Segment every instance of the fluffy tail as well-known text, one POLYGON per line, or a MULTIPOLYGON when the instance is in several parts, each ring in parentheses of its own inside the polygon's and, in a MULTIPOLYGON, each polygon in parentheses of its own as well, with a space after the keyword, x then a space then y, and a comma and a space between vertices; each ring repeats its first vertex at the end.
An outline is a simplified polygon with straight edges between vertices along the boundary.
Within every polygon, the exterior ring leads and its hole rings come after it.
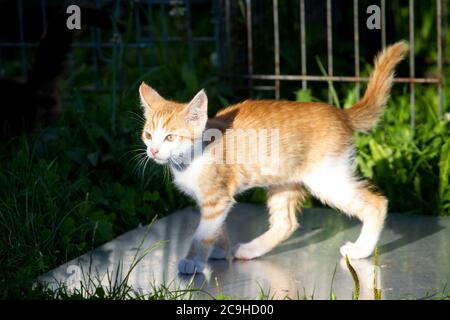
POLYGON ((374 70, 369 80, 366 91, 362 99, 349 109, 345 110, 350 120, 350 124, 355 131, 366 131, 375 126, 387 102, 393 82, 394 74, 394 69, 399 62, 403 59, 408 50, 408 43, 404 41, 400 41, 384 49, 376 58, 374 64, 374 70))

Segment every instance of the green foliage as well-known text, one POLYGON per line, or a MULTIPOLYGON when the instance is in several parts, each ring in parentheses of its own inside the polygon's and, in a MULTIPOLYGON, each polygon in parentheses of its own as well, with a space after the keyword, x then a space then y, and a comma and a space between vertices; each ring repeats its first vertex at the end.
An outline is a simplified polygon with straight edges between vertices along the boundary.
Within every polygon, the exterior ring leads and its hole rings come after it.
MULTIPOLYGON (((200 88, 207 88, 211 115, 226 104, 230 89, 222 84, 217 76, 217 68, 205 53, 205 45, 194 46, 195 66, 188 62, 186 46, 170 47, 159 46, 141 52, 145 67, 149 61, 158 61, 142 73, 136 63, 139 59, 138 51, 125 49, 126 42, 136 41, 134 32, 128 32, 121 36, 114 47, 102 49, 101 56, 112 63, 99 68, 95 83, 112 90, 105 92, 89 93, 81 90, 93 84, 89 54, 88 50, 76 49, 73 53, 75 69, 73 76, 63 79, 61 86, 65 94, 63 118, 29 136, 22 136, 0 145, 0 297, 19 298, 31 298, 40 293, 32 289, 32 283, 37 276, 141 224, 147 224, 156 217, 194 203, 171 186, 168 168, 155 165, 145 158, 145 149, 140 137, 143 120, 137 90, 140 83, 145 80, 168 98, 188 102, 200 88)), ((174 17, 166 25, 168 34, 177 34, 184 26, 174 17)), ((130 15, 126 17, 127 30, 133 30, 134 23, 132 6, 140 4, 128 2, 130 15)), ((159 9, 154 11, 155 26, 161 26, 159 9)), ((201 23, 203 30, 210 28, 210 19, 204 18, 201 23)))
MULTIPOLYGON (((450 215, 450 187, 449 183, 450 169, 450 124, 446 119, 438 120, 437 111, 437 101, 433 88, 418 89, 417 110, 416 118, 418 124, 414 129, 409 125, 410 109, 408 96, 393 94, 386 111, 383 119, 378 127, 367 134, 357 134, 355 140, 357 149, 356 164, 361 174, 381 190, 389 198, 391 211, 402 212, 408 211, 412 212, 438 215, 450 215)), ((345 106, 349 106, 354 103, 353 91, 350 91, 345 101, 345 106)))
MULTIPOLYGON (((142 121, 137 92, 138 86, 144 79, 169 99, 188 101, 200 88, 206 88, 209 98, 209 112, 211 116, 220 108, 235 100, 235 92, 218 77, 218 68, 210 49, 203 44, 194 45, 191 60, 185 46, 178 43, 157 46, 141 51, 145 70, 143 74, 138 67, 139 52, 125 47, 126 43, 135 41, 136 32, 127 32, 113 48, 102 49, 101 56, 112 63, 100 67, 98 77, 92 80, 90 51, 77 49, 73 53, 75 71, 73 77, 63 79, 62 88, 66 99, 63 103, 64 113, 62 119, 28 137, 22 136, 0 144, 0 298, 42 298, 45 288, 31 288, 37 276, 141 224, 149 224, 155 217, 194 203, 173 188, 166 169, 150 163, 143 158, 143 146, 139 139, 142 121), (92 86, 93 82, 111 90, 105 93, 86 93, 80 89, 92 86)), ((417 128, 413 131, 409 126, 409 102, 406 91, 395 90, 383 121, 371 134, 356 136, 358 170, 388 196, 392 211, 412 211, 429 214, 450 215, 450 154, 449 123, 438 119, 436 112, 437 98, 434 88, 417 88, 417 128)), ((435 55, 425 39, 432 37, 433 12, 423 10, 424 28, 417 30, 416 45, 417 53, 434 59, 435 55)), ((159 28, 166 29, 168 35, 180 35, 185 25, 177 16, 163 24, 158 9, 152 14, 155 28, 154 34, 161 35, 159 28)), ((356 98, 352 85, 341 90, 333 90, 333 99, 337 105, 350 106, 356 98), (349 93, 343 100, 337 99, 341 92, 349 93)), ((91 296, 98 299, 121 298, 121 294, 127 295, 130 289, 123 285, 123 290, 112 292, 98 287, 91 296)), ((193 34, 205 34, 212 29, 210 15, 204 15, 194 27, 193 34)), ((156 289, 150 299, 178 298, 180 293, 163 286, 156 289)), ((239 197, 240 201, 265 202, 265 190, 256 189, 239 197)), ((314 90, 296 92, 297 101, 326 100, 325 95, 314 97, 314 90)), ((282 64, 298 60, 298 54, 282 46, 282 64)), ((126 20, 127 30, 134 30, 133 7, 140 2, 130 1, 126 20)), ((61 290, 58 298, 83 298, 82 291, 73 295, 61 290)), ((17 60, 5 63, 5 70, 19 70, 19 64, 17 60)), ((244 21, 245 1, 239 1, 240 15, 235 18, 244 21)), ((322 31, 317 28, 310 30, 308 39, 316 39, 322 31)), ((272 68, 264 58, 254 62, 272 68)), ((271 54, 270 50, 265 47, 254 52, 271 54)), ((406 18, 408 10, 402 10, 399 15, 406 18)), ((270 298, 271 294, 261 294, 261 298, 270 298)), ((288 42, 297 47, 297 40, 288 42)), ((50 291, 48 298, 56 296, 50 291)), ((236 58, 243 60, 238 52, 236 58)), ((331 299, 337 297, 331 292, 331 299)), ((299 33, 281 32, 294 35, 299 33)), ((286 28, 291 24, 281 24, 286 28)))
POLYGON ((360 289, 360 285, 358 276, 352 265, 351 265, 347 255, 345 258, 346 265, 352 277, 354 284, 354 290, 352 293, 352 299, 355 300, 359 300, 360 289))
POLYGON ((295 91, 296 101, 303 102, 309 102, 313 100, 312 97, 313 99, 312 95, 311 90, 298 90, 296 93, 295 91))
MULTIPOLYGON (((409 112, 409 105, 404 97, 394 98, 388 106, 385 119, 377 129, 367 135, 357 135, 356 142, 358 153, 356 162, 361 173, 370 180, 386 194, 390 201, 390 210, 399 212, 408 211, 431 214, 450 215, 450 187, 448 183, 450 158, 449 151, 450 136, 449 131, 450 124, 444 120, 438 121, 437 116, 419 115, 428 117, 428 121, 421 121, 414 130, 407 121, 409 112)), ((425 105, 426 96, 433 93, 425 91, 418 107, 425 105)))
POLYGON ((32 139, 20 137, 1 148, 0 190, 0 277, 1 297, 28 297, 32 296, 31 282, 37 275, 81 254, 140 224, 147 224, 156 216, 190 204, 186 198, 177 195, 164 177, 164 171, 156 166, 146 173, 133 173, 134 168, 139 163, 132 160, 133 150, 128 127, 120 127, 117 135, 111 135, 108 119, 92 115, 78 114, 72 117, 69 110, 62 125, 46 129, 32 139))

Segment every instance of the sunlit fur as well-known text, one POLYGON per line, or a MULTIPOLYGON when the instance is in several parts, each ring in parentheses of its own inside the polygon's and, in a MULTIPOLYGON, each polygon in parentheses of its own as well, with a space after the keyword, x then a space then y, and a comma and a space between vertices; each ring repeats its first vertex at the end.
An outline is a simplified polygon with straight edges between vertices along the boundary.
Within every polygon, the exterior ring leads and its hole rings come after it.
MULTIPOLYGON (((159 163, 169 163, 177 187, 197 201, 201 211, 201 221, 193 238, 191 247, 185 258, 179 262, 179 271, 183 273, 202 272, 208 258, 226 258, 229 254, 228 241, 222 227, 227 214, 234 202, 234 196, 240 191, 257 186, 268 188, 268 206, 270 217, 270 227, 268 231, 248 243, 235 245, 231 252, 234 257, 240 259, 252 259, 263 255, 288 238, 298 227, 296 216, 297 208, 305 197, 307 191, 323 202, 361 220, 364 224, 359 238, 353 243, 348 243, 341 247, 341 254, 352 259, 366 258, 373 252, 379 237, 387 211, 387 200, 355 175, 353 160, 355 151, 352 137, 354 131, 367 131, 375 126, 386 103, 393 82, 394 68, 401 60, 407 51, 407 43, 399 42, 383 50, 375 61, 375 69, 370 79, 365 96, 352 108, 344 110, 321 103, 305 103, 269 100, 256 101, 250 100, 225 108, 213 118, 207 120, 207 98, 204 91, 199 92, 191 102, 184 104, 165 100, 154 89, 143 83, 139 90, 146 120, 142 136, 148 150, 153 147, 160 151, 154 156, 149 150, 147 155, 159 163), (279 166, 273 172, 263 173, 261 163, 211 163, 207 161, 212 153, 208 149, 186 166, 180 167, 180 155, 189 150, 200 141, 205 128, 219 129, 223 134, 223 138, 213 142, 212 147, 224 141, 230 129, 266 129, 275 128, 279 130, 279 166), (164 140, 168 134, 174 135, 173 141, 164 140)), ((233 148, 223 143, 222 148, 233 148)))

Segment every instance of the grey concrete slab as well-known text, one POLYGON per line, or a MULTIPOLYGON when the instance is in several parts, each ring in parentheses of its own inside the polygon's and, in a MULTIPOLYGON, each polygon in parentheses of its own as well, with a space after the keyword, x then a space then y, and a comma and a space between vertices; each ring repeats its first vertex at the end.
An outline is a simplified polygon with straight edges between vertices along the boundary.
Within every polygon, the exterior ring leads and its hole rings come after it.
MULTIPOLYGON (((300 227, 292 237, 266 256, 250 261, 210 261, 204 276, 195 276, 191 285, 200 286, 213 295, 222 294, 238 298, 257 298, 261 288, 276 298, 290 297, 294 298, 314 295, 314 299, 328 299, 332 290, 338 299, 351 299, 354 286, 351 275, 339 252, 339 247, 347 241, 354 241, 358 235, 361 227, 360 223, 330 209, 306 209, 299 217, 300 227)), ((373 258, 350 262, 360 278, 360 299, 373 299, 374 273, 377 268, 377 287, 381 289, 383 299, 418 298, 443 289, 450 279, 450 218, 402 214, 389 214, 379 245, 379 267, 375 268, 373 258)), ((198 223, 199 213, 193 209, 185 209, 156 221, 150 228, 141 227, 128 232, 92 251, 41 276, 39 280, 54 286, 58 283, 64 283, 70 288, 79 286, 81 280, 87 285, 88 274, 93 278, 101 279, 104 285, 108 284, 107 273, 123 278, 135 257, 141 256, 146 249, 157 244, 136 266, 129 275, 128 284, 137 290, 145 291, 162 283, 170 283, 172 287, 182 288, 189 284, 190 278, 178 275, 177 262, 187 251, 191 237, 198 223), (119 264, 122 270, 117 273, 119 264)), ((238 204, 232 211, 227 220, 227 229, 233 242, 245 242, 264 232, 268 228, 266 211, 263 206, 244 204, 238 204)), ((208 297, 200 294, 198 298, 208 297)))

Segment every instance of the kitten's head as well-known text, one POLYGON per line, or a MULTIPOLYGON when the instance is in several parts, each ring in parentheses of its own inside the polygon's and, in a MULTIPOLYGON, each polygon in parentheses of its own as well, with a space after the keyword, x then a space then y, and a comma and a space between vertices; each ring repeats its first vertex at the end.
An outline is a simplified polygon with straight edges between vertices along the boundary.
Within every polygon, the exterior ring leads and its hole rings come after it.
POLYGON ((139 87, 140 98, 143 109, 145 119, 145 123, 142 134, 142 139, 147 147, 147 155, 157 163, 162 164, 175 159, 191 149, 196 139, 200 138, 205 128, 207 119, 207 98, 206 93, 202 90, 196 94, 194 98, 188 103, 179 103, 167 100, 163 98, 152 88, 143 82, 139 87))

